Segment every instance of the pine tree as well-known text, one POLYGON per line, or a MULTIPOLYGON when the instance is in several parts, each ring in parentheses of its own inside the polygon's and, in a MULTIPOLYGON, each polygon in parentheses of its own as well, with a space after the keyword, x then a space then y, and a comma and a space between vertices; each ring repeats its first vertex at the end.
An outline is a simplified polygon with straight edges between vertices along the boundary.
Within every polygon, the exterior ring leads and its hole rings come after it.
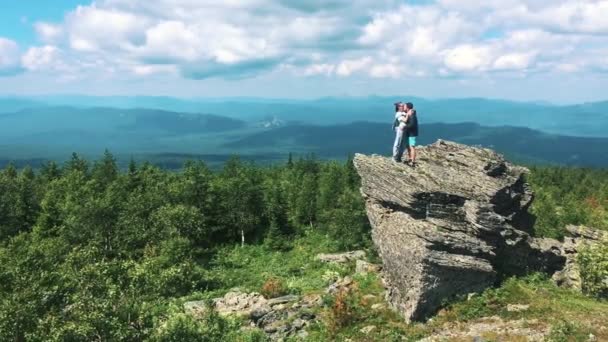
POLYGON ((301 183, 301 187, 296 202, 296 213, 299 224, 307 224, 312 228, 316 220, 317 204, 317 180, 314 174, 309 173, 304 175, 301 183))
POLYGON ((65 169, 68 171, 79 171, 86 175, 88 172, 88 162, 80 157, 76 152, 73 152, 70 161, 66 162, 65 169))
POLYGON ((270 248, 279 249, 286 247, 286 241, 291 232, 289 226, 287 216, 287 205, 281 185, 275 178, 271 178, 267 183, 264 199, 265 205, 265 212, 269 226, 265 241, 270 248))
POLYGON ((49 182, 58 179, 61 175, 61 171, 58 166, 54 161, 50 161, 42 165, 42 167, 40 173, 40 175, 44 181, 48 183, 49 182))
POLYGON ((117 178, 118 174, 118 169, 117 165, 116 160, 112 154, 107 150, 105 150, 103 158, 99 161, 95 163, 92 173, 92 177, 103 190, 109 185, 117 178))

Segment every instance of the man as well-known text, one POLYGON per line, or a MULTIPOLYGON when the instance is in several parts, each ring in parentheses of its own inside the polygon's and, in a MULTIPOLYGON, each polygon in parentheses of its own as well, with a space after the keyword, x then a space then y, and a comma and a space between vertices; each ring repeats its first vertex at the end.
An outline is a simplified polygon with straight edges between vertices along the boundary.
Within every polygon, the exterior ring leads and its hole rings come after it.
POLYGON ((418 135, 418 125, 417 114, 412 103, 410 102, 405 104, 407 115, 407 119, 404 124, 405 128, 404 129, 403 140, 405 140, 407 149, 408 159, 410 166, 415 167, 416 165, 416 139, 418 135))
POLYGON ((395 118, 395 122, 393 126, 396 135, 393 148, 393 162, 401 162, 401 159, 404 152, 404 129, 405 131, 407 117, 406 116, 404 103, 398 102, 394 104, 396 108, 395 118))

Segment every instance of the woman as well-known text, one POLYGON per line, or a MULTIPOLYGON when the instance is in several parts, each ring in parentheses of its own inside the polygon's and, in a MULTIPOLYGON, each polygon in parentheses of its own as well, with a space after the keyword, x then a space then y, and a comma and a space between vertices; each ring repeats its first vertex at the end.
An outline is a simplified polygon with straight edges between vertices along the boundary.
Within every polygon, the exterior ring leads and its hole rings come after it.
POLYGON ((406 126, 407 116, 404 104, 400 102, 395 103, 395 111, 396 109, 395 117, 395 121, 393 126, 396 134, 393 149, 393 162, 400 162, 404 151, 404 130, 406 126))

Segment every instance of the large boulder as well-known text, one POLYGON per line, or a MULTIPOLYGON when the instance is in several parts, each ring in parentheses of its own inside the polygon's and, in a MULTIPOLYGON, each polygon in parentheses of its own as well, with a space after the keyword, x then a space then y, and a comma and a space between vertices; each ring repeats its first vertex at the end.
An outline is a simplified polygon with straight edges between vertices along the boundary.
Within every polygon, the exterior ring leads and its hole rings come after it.
POLYGON ((560 286, 580 291, 582 288, 582 278, 580 273, 580 269, 576 260, 578 253, 584 249, 600 242, 604 240, 608 240, 608 233, 587 227, 581 226, 567 225, 566 230, 567 234, 562 245, 562 250, 563 254, 566 258, 566 262, 564 268, 553 275, 553 280, 560 286))
POLYGON ((524 177, 528 169, 513 165, 492 150, 467 146, 447 141, 438 141, 430 146, 418 148, 419 162, 416 169, 380 156, 355 155, 354 162, 362 181, 362 189, 370 222, 373 228, 372 237, 383 262, 383 270, 388 289, 387 300, 408 320, 422 320, 435 313, 447 299, 480 291, 495 284, 502 276, 523 274, 530 271, 543 271, 551 274, 563 268, 566 261, 560 242, 550 239, 534 239, 530 235, 535 218, 527 212, 534 196, 524 177))

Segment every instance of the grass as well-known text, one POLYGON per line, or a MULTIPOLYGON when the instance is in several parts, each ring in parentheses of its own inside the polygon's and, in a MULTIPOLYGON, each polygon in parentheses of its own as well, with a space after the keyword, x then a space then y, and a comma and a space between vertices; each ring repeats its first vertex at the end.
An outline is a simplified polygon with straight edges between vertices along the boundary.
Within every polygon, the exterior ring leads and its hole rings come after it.
POLYGON ((209 266, 209 276, 218 287, 204 292, 193 294, 190 298, 203 299, 221 296, 233 288, 238 288, 244 291, 250 291, 261 292, 269 280, 280 282, 285 289, 286 294, 299 294, 320 293, 328 284, 329 280, 352 273, 354 269, 353 265, 343 266, 324 263, 315 259, 316 254, 336 251, 328 237, 314 230, 310 230, 302 237, 294 241, 291 249, 284 251, 272 250, 263 245, 251 245, 228 247, 219 250, 209 266))
MULTIPOLYGON (((361 341, 414 341, 447 329, 464 329, 473 324, 483 322, 484 318, 496 316, 506 322, 522 320, 534 328, 549 332, 547 339, 551 341, 584 341, 592 334, 600 341, 608 339, 608 302, 594 299, 556 286, 545 276, 537 274, 522 278, 508 278, 500 287, 488 290, 469 299, 464 298, 451 302, 431 320, 425 323, 406 324, 402 318, 388 307, 384 300, 384 289, 378 274, 354 274, 355 289, 353 293, 341 299, 340 312, 348 313, 347 317, 338 317, 335 310, 336 296, 325 295, 324 291, 330 282, 338 276, 353 275, 354 265, 337 266, 320 262, 314 259, 317 254, 335 251, 329 238, 313 230, 303 237, 293 242, 293 249, 286 251, 272 251, 262 245, 228 248, 221 250, 213 261, 210 273, 221 286, 214 290, 190 296, 197 299, 221 296, 231 288, 238 287, 243 290, 260 292, 267 280, 280 281, 288 293, 299 294, 324 294, 326 305, 316 311, 320 323, 308 328, 310 341, 344 340, 361 341), (529 305, 529 309, 519 312, 511 312, 507 310, 509 304, 529 305), (361 328, 375 326, 371 333, 362 333, 361 328), (373 304, 381 304, 383 308, 372 310, 373 304)), ((482 337, 491 340, 517 340, 513 337, 498 333, 488 333, 482 337)))

